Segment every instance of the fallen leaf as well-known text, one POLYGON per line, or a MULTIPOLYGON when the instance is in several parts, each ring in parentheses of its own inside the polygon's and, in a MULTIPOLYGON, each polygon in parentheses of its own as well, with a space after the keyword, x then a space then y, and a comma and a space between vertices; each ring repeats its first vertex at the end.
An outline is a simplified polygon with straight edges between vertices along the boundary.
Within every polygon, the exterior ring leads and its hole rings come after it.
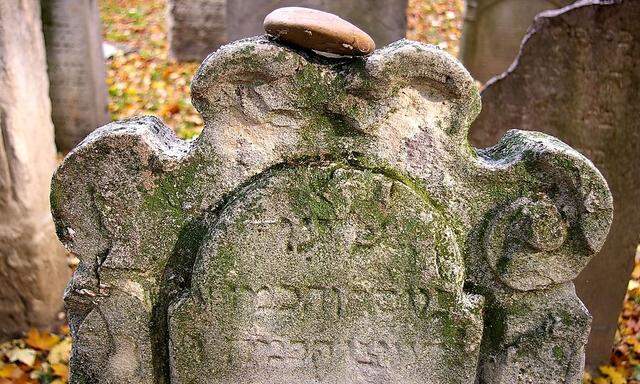
POLYGON ((71 337, 66 337, 59 343, 51 349, 47 358, 48 362, 52 365, 62 363, 68 363, 72 344, 71 343, 71 337))
POLYGON ((10 363, 11 364, 6 364, 1 367, 0 370, 0 378, 7 378, 16 379, 22 376, 23 372, 16 364, 10 363))
POLYGON ((25 341, 27 345, 31 347, 39 350, 48 351, 54 346, 60 342, 60 337, 54 334, 47 332, 41 332, 36 329, 31 329, 28 333, 25 341))
POLYGON ((51 367, 52 370, 54 375, 59 377, 63 380, 67 382, 69 373, 68 369, 68 366, 65 364, 56 363, 58 364, 52 364, 51 367))
POLYGON ((22 348, 16 347, 6 352, 6 355, 10 362, 20 362, 30 367, 32 367, 35 362, 36 356, 36 351, 32 349, 26 348, 22 348))
POLYGON ((615 367, 608 365, 604 366, 600 366, 599 369, 601 373, 609 377, 611 384, 627 384, 625 372, 620 372, 618 367, 615 367))

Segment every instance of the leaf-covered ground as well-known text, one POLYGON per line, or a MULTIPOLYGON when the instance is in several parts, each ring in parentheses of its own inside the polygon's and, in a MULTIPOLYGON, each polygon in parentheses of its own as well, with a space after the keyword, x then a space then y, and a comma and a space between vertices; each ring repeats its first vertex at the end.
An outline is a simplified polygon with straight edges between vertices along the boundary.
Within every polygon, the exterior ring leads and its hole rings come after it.
POLYGON ((124 49, 107 62, 107 80, 110 98, 109 109, 113 120, 143 114, 151 114, 160 117, 183 138, 189 138, 198 134, 202 127, 202 120, 193 107, 190 100, 189 83, 199 63, 177 63, 168 59, 168 44, 165 18, 166 10, 164 1, 156 0, 100 0, 104 40, 124 49))
MULTIPOLYGON (((168 59, 168 46, 165 21, 165 0, 100 0, 104 39, 120 48, 120 52, 107 62, 107 79, 110 98, 109 110, 113 119, 120 119, 134 115, 151 114, 160 117, 183 138, 190 138, 198 135, 202 127, 202 120, 191 105, 189 91, 190 81, 199 63, 176 63, 168 59)), ((68 327, 64 326, 52 332, 31 330, 22 338, 0 344, 0 384, 19 383, 64 384, 68 379, 68 362, 71 343, 68 327)), ((619 329, 611 364, 600 368, 596 378, 585 374, 585 384, 640 384, 640 260, 637 261, 619 322, 619 329)), ((409 0, 407 38, 438 45, 457 56, 462 25, 463 0, 409 0)))

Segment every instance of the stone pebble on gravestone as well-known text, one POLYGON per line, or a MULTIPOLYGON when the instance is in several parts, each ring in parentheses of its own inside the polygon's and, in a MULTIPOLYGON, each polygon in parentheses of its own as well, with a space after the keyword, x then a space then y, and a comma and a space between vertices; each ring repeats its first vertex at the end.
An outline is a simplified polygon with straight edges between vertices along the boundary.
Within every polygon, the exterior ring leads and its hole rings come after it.
MULTIPOLYGON (((608 361, 620 311, 640 235, 640 124, 637 118, 640 114, 640 94, 637 89, 640 75, 640 1, 583 1, 562 10, 550 11, 539 15, 524 42, 520 55, 510 71, 490 82, 482 93, 483 110, 471 129, 472 143, 483 147, 492 145, 510 128, 541 131, 557 136, 591 159, 603 173, 611 188, 616 208, 611 233, 602 250, 576 280, 577 291, 594 318, 587 353, 587 364, 593 367, 608 361)), ((582 209, 590 209, 588 204, 582 209)))
MULTIPOLYGON (((572 281, 603 244, 612 218, 612 200, 604 179, 590 161, 558 140, 541 133, 510 131, 495 148, 474 152, 467 143, 467 129, 480 110, 480 97, 474 81, 460 63, 439 48, 403 39, 361 58, 329 58, 313 54, 311 41, 299 40, 295 49, 263 36, 235 42, 207 57, 192 82, 192 102, 205 120, 205 128, 196 142, 181 141, 158 118, 144 117, 109 124, 96 131, 63 161, 52 182, 54 215, 61 240, 82 260, 67 290, 66 301, 74 339, 70 382, 201 383, 433 383, 580 383, 590 317, 575 293, 572 281)), ((313 32, 323 23, 306 25, 313 32)))
POLYGON ((522 40, 537 14, 546 10, 563 7, 570 4, 575 0, 466 0, 466 5, 460 51, 460 59, 475 79, 483 83, 492 77, 500 74, 507 70, 516 57, 522 40))
POLYGON ((375 43, 370 36, 352 24, 334 15, 313 9, 298 7, 284 7, 276 10, 267 15, 264 21, 265 31, 280 41, 301 46, 305 48, 336 55, 353 56, 360 56, 370 54, 375 48, 375 43))
POLYGON ((406 16, 407 0, 297 0, 235 0, 231 1, 219 0, 199 0, 195 1, 177 0, 169 0, 169 18, 170 56, 181 61, 201 61, 210 53, 230 41, 262 34, 262 26, 264 17, 277 8, 291 6, 307 7, 336 14, 358 25, 380 45, 385 45, 405 37, 406 33, 406 16))
POLYGON ((102 41, 97 0, 41 0, 43 28, 47 55, 48 72, 50 83, 49 91, 52 107, 52 117, 55 128, 56 143, 59 150, 65 152, 70 150, 96 128, 110 121, 108 110, 108 96, 106 82, 105 62, 102 50, 102 41))
POLYGON ((49 193, 50 179, 56 164, 53 126, 51 121, 47 79, 45 51, 40 20, 40 7, 37 0, 0 1, 0 204, 0 340, 15 337, 32 327, 44 328, 51 326, 62 307, 62 293, 69 276, 64 250, 56 238, 49 206, 49 193))

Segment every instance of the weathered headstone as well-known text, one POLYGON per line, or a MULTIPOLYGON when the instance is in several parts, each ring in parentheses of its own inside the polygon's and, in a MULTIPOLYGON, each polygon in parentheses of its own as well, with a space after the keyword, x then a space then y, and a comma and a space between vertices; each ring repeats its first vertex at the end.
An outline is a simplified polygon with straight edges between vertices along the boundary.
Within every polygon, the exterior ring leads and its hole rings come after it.
POLYGON ((227 0, 168 0, 168 18, 169 56, 181 61, 201 61, 209 54, 228 41, 226 24, 227 0))
POLYGON ((563 7, 570 4, 575 0, 466 0, 466 5, 463 32, 461 41, 460 56, 461 60, 474 78, 484 83, 492 77, 500 74, 507 70, 516 57, 522 40, 537 14, 546 10, 563 7))
POLYGON ((106 83, 105 63, 102 52, 101 28, 97 0, 41 0, 43 29, 44 33, 50 86, 49 91, 52 107, 52 117, 56 132, 55 137, 58 150, 69 151, 96 128, 110 121, 108 110, 108 99, 106 83))
POLYGON ((472 143, 481 146, 492 145, 508 129, 517 128, 543 131, 559 137, 593 160, 608 181, 613 194, 616 210, 611 233, 602 251, 581 274, 576 283, 578 293, 594 318, 586 361, 595 366, 609 358, 618 317, 631 269, 640 232, 640 121, 640 92, 638 86, 640 79, 640 1, 584 1, 561 11, 550 11, 539 16, 526 39, 516 65, 508 73, 490 82, 482 93, 483 109, 471 132, 472 143))
POLYGON ((0 339, 15 336, 30 327, 43 327, 51 325, 56 315, 62 308, 62 291, 69 275, 64 252, 56 238, 49 208, 48 194, 51 176, 55 167, 54 129, 51 123, 47 81, 45 51, 40 20, 40 7, 37 0, 0 1, 0 282, 0 339))
POLYGON ((192 101, 205 120, 205 128, 197 142, 182 142, 159 119, 146 117, 113 123, 97 130, 63 161, 52 182, 53 211, 60 237, 82 260, 65 296, 74 340, 71 368, 72 382, 201 383, 536 383, 580 383, 590 319, 571 282, 603 244, 611 221, 612 201, 604 179, 587 159, 558 140, 540 133, 510 131, 496 148, 475 152, 467 143, 467 129, 480 110, 480 97, 473 79, 458 61, 438 48, 402 39, 364 58, 329 59, 261 37, 237 41, 208 56, 192 82, 192 101))
POLYGON ((169 0, 170 55, 178 60, 189 61, 200 61, 220 46, 230 41, 262 34, 264 17, 277 8, 291 6, 308 7, 336 14, 358 25, 366 32, 372 36, 377 45, 382 46, 405 37, 406 31, 406 16, 407 0, 235 0, 231 1, 221 0, 198 0, 194 1, 178 0, 169 0))

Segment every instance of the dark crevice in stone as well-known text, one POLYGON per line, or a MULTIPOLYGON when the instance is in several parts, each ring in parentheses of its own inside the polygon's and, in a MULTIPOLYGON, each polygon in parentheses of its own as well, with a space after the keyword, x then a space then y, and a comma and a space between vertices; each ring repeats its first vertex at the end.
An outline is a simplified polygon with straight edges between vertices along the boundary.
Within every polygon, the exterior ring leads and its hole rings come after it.
POLYGON ((155 382, 159 384, 170 384, 169 342, 168 308, 172 301, 182 293, 189 290, 191 285, 191 271, 196 255, 206 231, 206 227, 202 224, 202 220, 198 219, 185 225, 179 235, 171 255, 167 261, 162 277, 158 298, 152 310, 151 325, 152 362, 155 382))

